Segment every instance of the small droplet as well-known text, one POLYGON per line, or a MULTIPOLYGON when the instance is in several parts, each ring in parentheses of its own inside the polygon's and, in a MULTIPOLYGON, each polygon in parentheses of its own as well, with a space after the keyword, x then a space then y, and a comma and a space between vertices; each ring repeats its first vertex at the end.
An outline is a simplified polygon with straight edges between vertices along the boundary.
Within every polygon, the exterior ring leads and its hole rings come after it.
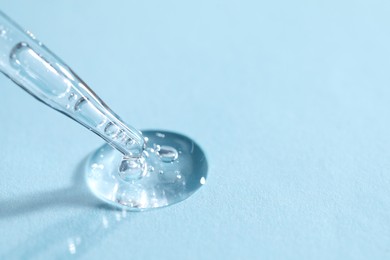
POLYGON ((176 149, 170 146, 159 146, 159 149, 156 149, 156 152, 160 159, 161 160, 164 162, 172 162, 178 158, 178 153, 176 149))
POLYGON ((145 159, 141 157, 139 158, 124 158, 121 163, 119 169, 119 175, 123 180, 128 181, 138 180, 139 179, 146 175, 147 171, 147 166, 144 160, 145 159))
POLYGON ((153 172, 154 171, 154 167, 153 166, 149 166, 149 172, 153 172))
POLYGON ((164 172, 165 171, 161 170, 160 169, 159 174, 163 174, 164 172))
POLYGON ((71 92, 69 95, 68 100, 72 102, 73 100, 74 102, 77 98, 77 95, 75 93, 71 92))

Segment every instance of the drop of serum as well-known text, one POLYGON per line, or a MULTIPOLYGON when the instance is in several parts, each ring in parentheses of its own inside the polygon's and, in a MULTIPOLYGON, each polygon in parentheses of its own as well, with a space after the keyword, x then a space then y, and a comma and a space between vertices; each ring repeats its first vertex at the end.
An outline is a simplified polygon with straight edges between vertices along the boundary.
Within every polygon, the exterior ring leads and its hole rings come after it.
MULTIPOLYGON (((113 205, 123 207, 127 209, 137 211, 168 206, 179 202, 189 197, 203 185, 207 177, 208 164, 204 153, 198 145, 188 137, 175 133, 164 131, 152 131, 143 131, 143 136, 149 140, 141 156, 137 157, 125 157, 120 153, 108 144, 106 144, 91 155, 86 165, 88 173, 101 176, 100 178, 87 177, 87 182, 93 193, 103 200, 113 205), (96 168, 97 164, 105 167, 96 168)), ((108 133, 116 132, 108 129, 108 133)), ((92 176, 92 174, 87 174, 87 176, 92 176)))

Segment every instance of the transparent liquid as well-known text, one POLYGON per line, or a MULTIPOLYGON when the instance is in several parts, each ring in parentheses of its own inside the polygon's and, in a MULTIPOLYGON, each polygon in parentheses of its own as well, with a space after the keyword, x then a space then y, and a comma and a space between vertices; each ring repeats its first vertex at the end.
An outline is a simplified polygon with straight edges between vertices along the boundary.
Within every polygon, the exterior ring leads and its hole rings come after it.
POLYGON ((142 133, 148 140, 145 152, 142 158, 143 162, 141 166, 136 163, 129 167, 134 170, 134 175, 130 177, 126 178, 121 175, 121 170, 117 167, 123 163, 123 156, 117 151, 108 145, 103 146, 90 156, 86 166, 87 173, 86 178, 88 185, 93 193, 103 200, 116 206, 120 206, 132 210, 144 210, 154 208, 164 207, 181 201, 187 198, 206 183, 208 165, 204 154, 200 147, 189 138, 179 134, 162 131, 146 131, 142 133))

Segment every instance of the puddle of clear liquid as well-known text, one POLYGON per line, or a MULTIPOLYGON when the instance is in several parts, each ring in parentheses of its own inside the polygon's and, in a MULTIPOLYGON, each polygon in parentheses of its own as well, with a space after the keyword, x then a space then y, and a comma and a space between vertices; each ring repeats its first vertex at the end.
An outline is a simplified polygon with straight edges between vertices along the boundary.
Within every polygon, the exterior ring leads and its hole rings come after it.
POLYGON ((204 184, 207 177, 207 171, 208 167, 206 158, 200 147, 189 138, 179 134, 162 131, 146 131, 142 133, 148 138, 148 144, 146 149, 148 156, 144 156, 142 162, 124 160, 122 155, 108 145, 103 146, 91 155, 86 166, 86 178, 88 185, 93 193, 99 198, 116 206, 124 207, 133 210, 142 210, 167 206, 182 201, 190 196, 204 184), (127 170, 128 176, 122 176, 127 170), (151 144, 159 144, 157 147, 151 144), (102 167, 96 167, 96 165, 102 165, 102 167))

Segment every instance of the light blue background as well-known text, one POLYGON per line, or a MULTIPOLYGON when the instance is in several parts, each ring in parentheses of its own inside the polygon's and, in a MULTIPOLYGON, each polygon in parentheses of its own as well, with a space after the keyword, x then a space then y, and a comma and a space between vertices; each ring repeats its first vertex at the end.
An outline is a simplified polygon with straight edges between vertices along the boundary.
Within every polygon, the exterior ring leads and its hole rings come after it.
POLYGON ((1 9, 23 26, 30 30, 52 50, 61 57, 125 120, 140 129, 167 129, 183 133, 195 139, 207 153, 210 165, 208 183, 191 198, 175 206, 143 213, 122 213, 107 209, 90 195, 82 180, 82 160, 102 143, 100 139, 72 121, 40 104, 3 76, 0 80, 1 93, 0 112, 0 259, 26 258, 153 259, 390 259, 390 8, 389 1, 216 1, 42 1, 2 0, 1 9))

